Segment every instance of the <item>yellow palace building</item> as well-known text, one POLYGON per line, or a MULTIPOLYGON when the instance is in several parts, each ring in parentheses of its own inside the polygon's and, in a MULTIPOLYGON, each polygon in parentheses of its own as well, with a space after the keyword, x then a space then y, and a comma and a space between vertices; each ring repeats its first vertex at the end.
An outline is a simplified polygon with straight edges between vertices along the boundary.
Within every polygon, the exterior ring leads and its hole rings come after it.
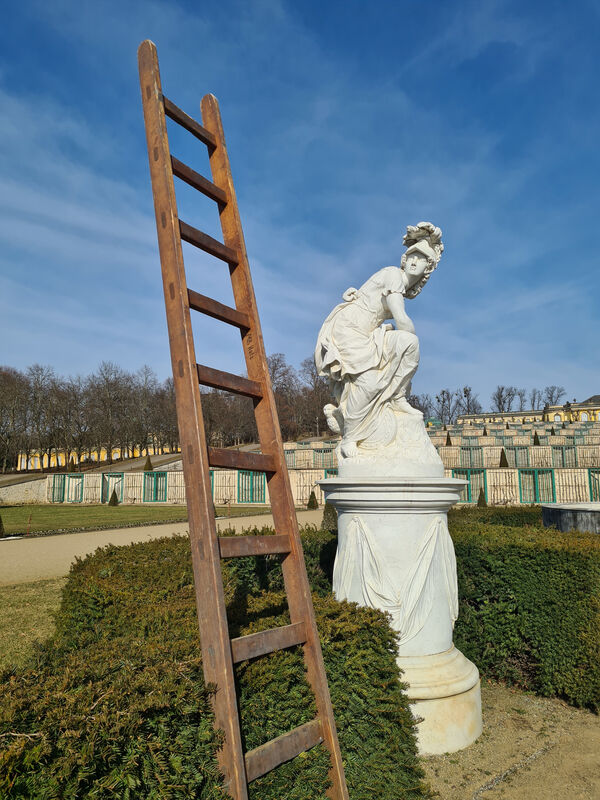
POLYGON ((591 422, 600 421, 600 395, 595 395, 580 403, 575 401, 566 403, 562 405, 548 405, 540 410, 527 410, 503 412, 484 412, 477 414, 470 414, 460 415, 457 419, 457 425, 482 424, 497 422, 503 422, 515 424, 533 422, 561 423, 574 422, 591 422))
MULTIPOLYGON (((46 452, 40 457, 39 451, 33 450, 28 454, 21 452, 18 457, 17 464, 17 471, 59 468, 67 468, 71 459, 74 466, 96 462, 108 462, 108 451, 106 447, 87 449, 80 457, 73 451, 69 453, 65 450, 52 450, 49 457, 46 452)), ((135 458, 146 455, 154 455, 167 454, 171 452, 168 446, 159 447, 151 443, 145 449, 113 447, 112 452, 112 461, 123 459, 135 458)), ((179 448, 175 451, 179 453, 179 448)))

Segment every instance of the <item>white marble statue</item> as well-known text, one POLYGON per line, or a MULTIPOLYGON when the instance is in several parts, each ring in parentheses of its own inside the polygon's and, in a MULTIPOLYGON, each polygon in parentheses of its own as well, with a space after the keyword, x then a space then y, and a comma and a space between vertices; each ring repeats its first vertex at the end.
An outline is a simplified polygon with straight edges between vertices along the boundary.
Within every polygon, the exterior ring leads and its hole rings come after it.
POLYGON ((427 221, 408 227, 403 243, 408 248, 402 257, 400 267, 391 266, 381 269, 369 278, 358 290, 352 287, 343 294, 343 302, 335 307, 325 321, 319 333, 315 353, 315 362, 320 374, 328 377, 333 395, 339 406, 328 404, 324 409, 330 430, 343 436, 339 452, 340 460, 370 455, 389 447, 412 443, 425 452, 430 461, 437 462, 423 428, 421 412, 408 403, 412 379, 419 364, 419 344, 413 324, 405 309, 405 298, 412 299, 418 295, 439 262, 443 249, 440 229, 427 221), (395 326, 385 322, 393 318, 395 326))
POLYGON ((375 273, 358 289, 350 288, 325 320, 318 337, 314 360, 321 375, 327 376, 337 404, 324 407, 330 429, 342 436, 338 451, 338 476, 320 481, 327 499, 338 511, 338 543, 333 579, 335 597, 386 611, 398 636, 398 658, 414 713, 419 719, 419 747, 422 753, 444 753, 463 748, 475 740, 481 731, 481 707, 478 669, 453 646, 453 627, 458 615, 457 569, 453 545, 447 528, 447 511, 458 499, 463 480, 446 477, 441 460, 426 431, 422 413, 409 404, 411 382, 419 364, 419 345, 414 326, 405 309, 405 300, 417 297, 438 263, 443 251, 440 229, 427 221, 407 228, 400 267, 388 266, 375 273))

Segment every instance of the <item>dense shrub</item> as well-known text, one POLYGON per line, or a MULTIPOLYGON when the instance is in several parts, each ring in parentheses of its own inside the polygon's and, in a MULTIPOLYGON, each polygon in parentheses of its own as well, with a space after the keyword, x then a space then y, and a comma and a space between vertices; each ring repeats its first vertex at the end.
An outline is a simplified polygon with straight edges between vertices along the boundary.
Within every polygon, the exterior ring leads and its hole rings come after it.
POLYGON ((314 491, 311 491, 308 502, 307 503, 307 509, 310 510, 314 510, 318 509, 318 502, 314 491))
POLYGON ((448 519, 451 531, 461 526, 466 525, 478 524, 508 526, 542 526, 542 513, 541 506, 532 505, 494 506, 485 508, 463 505, 451 509, 448 515, 448 519))
MULTIPOLYGON (((208 798, 225 798, 215 759, 221 736, 213 731, 209 691, 203 684, 188 539, 175 538, 117 548, 111 546, 74 565, 63 595, 55 637, 37 651, 26 670, 4 674, 0 726, 0 796, 4 798, 208 798)), ((315 608, 350 791, 353 800, 429 797, 415 753, 414 724, 399 682, 395 658, 395 637, 381 612, 335 601, 326 590, 336 540, 330 534, 311 529, 304 536, 307 566, 315 591, 315 608)), ((248 750, 312 718, 312 696, 305 681, 301 654, 296 648, 238 665, 237 676, 245 746, 248 750)), ((275 557, 268 557, 266 569, 257 558, 231 560, 224 565, 224 584, 232 637, 287 622, 287 611, 275 557)), ((324 797, 328 764, 326 749, 317 747, 251 784, 251 797, 263 800, 307 800, 324 797)))
POLYGON ((478 666, 483 675, 511 682, 544 695, 558 695, 575 704, 596 710, 600 709, 600 539, 597 535, 573 532, 566 534, 539 526, 540 509, 517 508, 513 509, 475 509, 470 513, 455 511, 450 516, 450 529, 455 546, 458 569, 460 614, 455 629, 454 639, 457 647, 478 666))
POLYGON ((321 528, 326 531, 337 532, 338 526, 338 519, 337 512, 333 504, 326 502, 324 506, 323 519, 322 517, 321 528))

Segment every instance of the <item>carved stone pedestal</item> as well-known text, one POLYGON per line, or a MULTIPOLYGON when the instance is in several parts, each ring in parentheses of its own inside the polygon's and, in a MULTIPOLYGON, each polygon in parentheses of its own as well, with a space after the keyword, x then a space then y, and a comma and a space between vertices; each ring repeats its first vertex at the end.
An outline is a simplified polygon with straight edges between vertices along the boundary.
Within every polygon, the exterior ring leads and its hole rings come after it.
POLYGON ((338 546, 332 587, 336 597, 386 611, 392 615, 392 625, 400 634, 398 664, 403 671, 414 715, 422 720, 418 725, 419 751, 424 754, 451 752, 467 747, 480 735, 482 728, 479 672, 452 644, 453 624, 458 615, 458 605, 454 548, 447 529, 447 511, 458 499, 463 481, 442 477, 372 477, 356 476, 320 481, 327 499, 338 511, 338 546))

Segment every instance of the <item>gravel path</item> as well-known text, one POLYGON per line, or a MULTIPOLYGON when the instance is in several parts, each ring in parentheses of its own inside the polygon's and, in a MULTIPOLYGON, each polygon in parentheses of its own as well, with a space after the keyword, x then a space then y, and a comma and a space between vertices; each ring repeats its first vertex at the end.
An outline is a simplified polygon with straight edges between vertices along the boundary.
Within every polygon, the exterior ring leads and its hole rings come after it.
MULTIPOLYGON (((183 522, 139 527, 97 531, 90 531, 42 537, 0 540, 0 585, 8 585, 61 577, 67 574, 71 564, 76 557, 82 557, 109 544, 122 545, 151 540, 167 536, 188 534, 188 522, 183 522)), ((261 515, 217 520, 218 529, 233 528, 238 531, 255 526, 260 527, 272 525, 273 521, 271 515, 261 515)), ((297 512, 299 524, 320 524, 324 512, 320 509, 315 511, 303 511, 297 512)))
POLYGON ((423 762, 429 782, 443 800, 579 800, 600 800, 600 770, 598 766, 600 747, 600 721, 598 716, 588 711, 574 708, 556 698, 544 698, 501 685, 482 681, 482 701, 484 725, 483 735, 470 747, 460 752, 423 758, 423 762))

